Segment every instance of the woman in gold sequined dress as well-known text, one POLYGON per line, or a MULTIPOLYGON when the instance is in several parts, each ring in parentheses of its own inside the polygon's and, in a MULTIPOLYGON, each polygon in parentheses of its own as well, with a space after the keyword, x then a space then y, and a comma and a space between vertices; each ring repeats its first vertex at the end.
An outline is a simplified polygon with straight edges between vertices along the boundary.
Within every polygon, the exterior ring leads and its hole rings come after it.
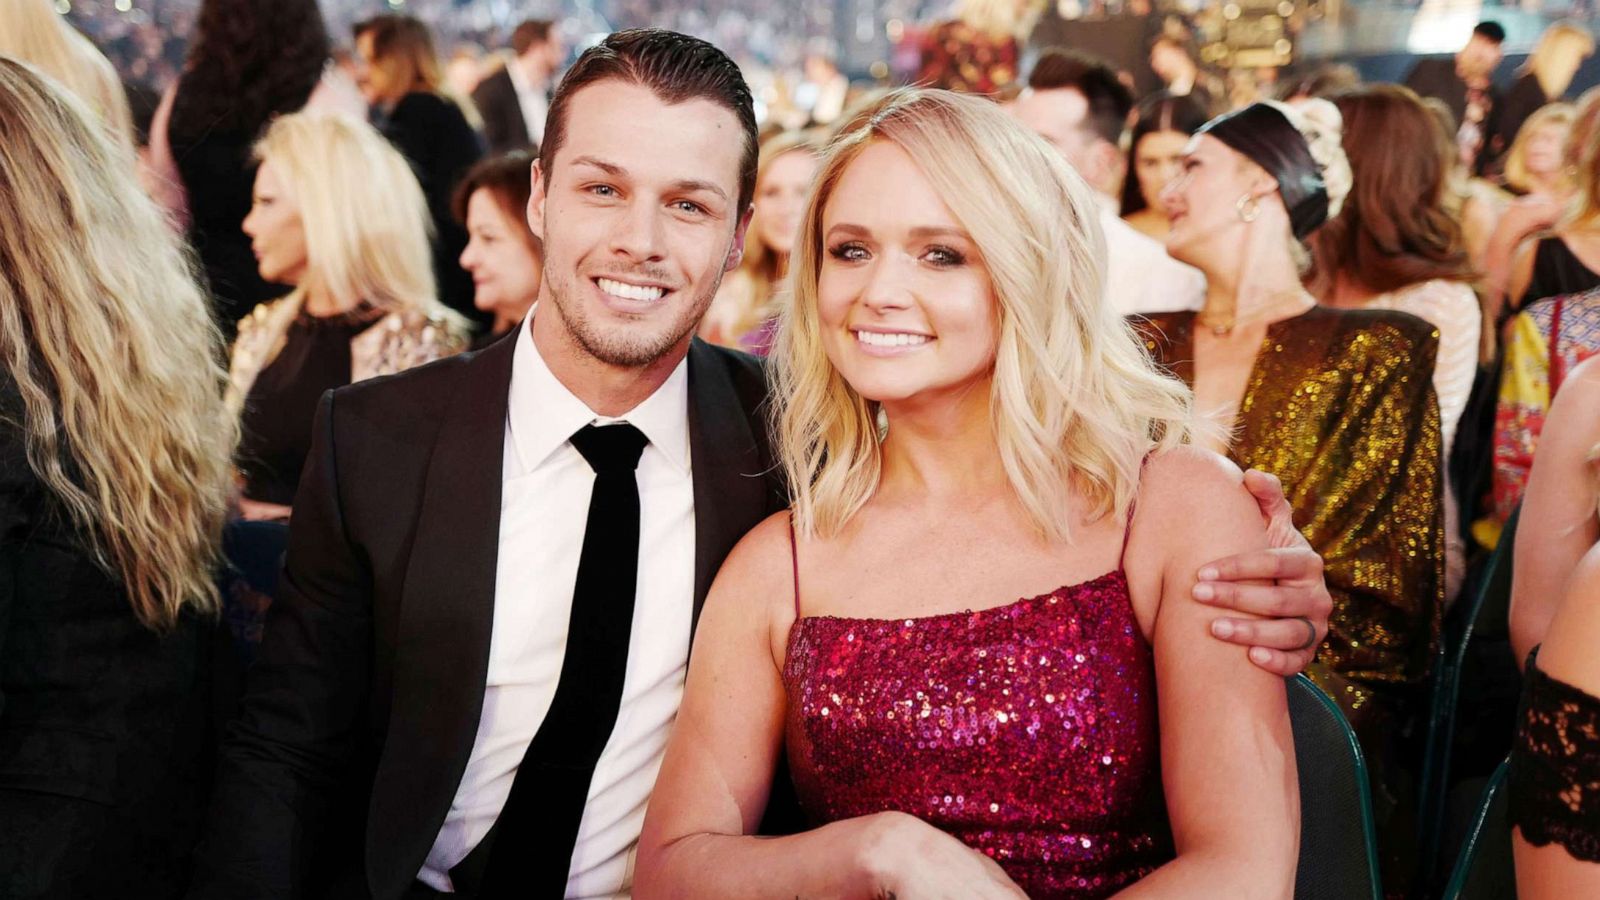
POLYGON ((1208 292, 1203 310, 1153 316, 1139 324, 1156 359, 1194 388, 1198 409, 1221 422, 1228 455, 1239 465, 1275 474, 1282 480, 1299 528, 1324 559, 1335 608, 1331 629, 1309 673, 1345 710, 1376 766, 1379 797, 1396 727, 1406 719, 1428 670, 1439 627, 1442 596, 1443 520, 1439 413, 1430 380, 1438 343, 1435 328, 1413 316, 1389 310, 1320 308, 1301 286, 1302 241, 1338 210, 1352 180, 1340 143, 1339 112, 1323 100, 1302 107, 1256 104, 1208 123, 1185 152, 1184 172, 1161 195, 1173 221, 1167 251, 1207 274, 1208 292))

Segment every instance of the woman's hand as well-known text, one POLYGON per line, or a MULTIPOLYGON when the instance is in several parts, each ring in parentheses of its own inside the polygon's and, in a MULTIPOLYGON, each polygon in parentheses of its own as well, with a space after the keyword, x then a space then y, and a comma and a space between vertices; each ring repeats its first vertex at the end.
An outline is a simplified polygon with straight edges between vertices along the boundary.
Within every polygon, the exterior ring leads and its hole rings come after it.
POLYGON ((991 858, 969 847, 956 838, 911 815, 888 811, 859 820, 863 831, 855 860, 867 879, 870 897, 886 900, 1024 900, 1026 895, 991 858))

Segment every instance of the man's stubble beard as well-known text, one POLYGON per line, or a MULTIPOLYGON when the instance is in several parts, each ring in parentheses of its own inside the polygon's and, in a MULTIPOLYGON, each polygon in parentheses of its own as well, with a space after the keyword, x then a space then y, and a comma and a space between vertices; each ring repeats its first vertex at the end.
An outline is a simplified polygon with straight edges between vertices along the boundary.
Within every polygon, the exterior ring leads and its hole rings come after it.
POLYGON ((592 323, 582 302, 571 300, 575 293, 570 280, 561 278, 549 278, 551 299, 569 335, 588 355, 605 364, 625 368, 642 368, 661 360, 687 337, 695 333, 720 286, 724 273, 723 269, 718 269, 711 280, 695 298, 684 319, 675 321, 665 334, 640 336, 631 329, 619 328, 621 335, 606 335, 592 323))

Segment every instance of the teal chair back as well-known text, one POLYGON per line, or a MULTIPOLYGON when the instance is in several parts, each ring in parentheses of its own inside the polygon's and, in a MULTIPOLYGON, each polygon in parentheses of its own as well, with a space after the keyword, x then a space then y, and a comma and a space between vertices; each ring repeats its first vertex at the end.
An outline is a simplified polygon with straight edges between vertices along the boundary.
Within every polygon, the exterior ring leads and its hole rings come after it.
MULTIPOLYGON (((1432 879, 1456 848, 1443 846, 1452 781, 1452 759, 1459 749, 1457 744, 1460 727, 1459 704, 1464 670, 1475 662, 1471 652, 1475 642, 1484 634, 1503 636, 1507 634, 1516 528, 1520 517, 1520 507, 1512 513, 1474 588, 1458 602, 1467 605, 1449 615, 1435 660, 1433 684, 1419 792, 1418 841, 1421 856, 1419 869, 1425 879, 1432 879)), ((1507 713, 1515 709, 1514 691, 1500 703, 1507 713)), ((1495 678, 1495 683, 1515 679, 1514 660, 1511 671, 1495 678)), ((1508 744, 1512 725, 1508 720, 1504 733, 1508 744)), ((1478 773, 1489 771, 1487 763, 1478 773)))
POLYGON ((1301 805, 1301 833, 1295 893, 1296 900, 1378 900, 1381 894, 1374 820, 1367 768, 1356 735, 1335 702, 1303 674, 1287 679, 1288 700, 1298 771, 1301 805))
POLYGON ((1503 762, 1490 778, 1443 894, 1440 900, 1515 900, 1516 891, 1507 795, 1508 764, 1503 762))

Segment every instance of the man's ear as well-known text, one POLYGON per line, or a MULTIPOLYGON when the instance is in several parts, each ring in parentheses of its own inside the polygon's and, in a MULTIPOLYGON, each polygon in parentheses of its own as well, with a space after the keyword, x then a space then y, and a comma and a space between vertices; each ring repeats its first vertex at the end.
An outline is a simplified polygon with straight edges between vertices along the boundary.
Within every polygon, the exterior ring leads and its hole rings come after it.
POLYGON ((724 273, 731 272, 738 267, 743 258, 748 230, 753 214, 753 206, 746 208, 736 226, 734 238, 724 265, 724 273))
POLYGON ((542 242, 545 238, 544 228, 545 220, 544 208, 546 197, 545 181, 540 163, 535 160, 530 169, 531 186, 529 202, 526 212, 528 225, 533 234, 542 242))

